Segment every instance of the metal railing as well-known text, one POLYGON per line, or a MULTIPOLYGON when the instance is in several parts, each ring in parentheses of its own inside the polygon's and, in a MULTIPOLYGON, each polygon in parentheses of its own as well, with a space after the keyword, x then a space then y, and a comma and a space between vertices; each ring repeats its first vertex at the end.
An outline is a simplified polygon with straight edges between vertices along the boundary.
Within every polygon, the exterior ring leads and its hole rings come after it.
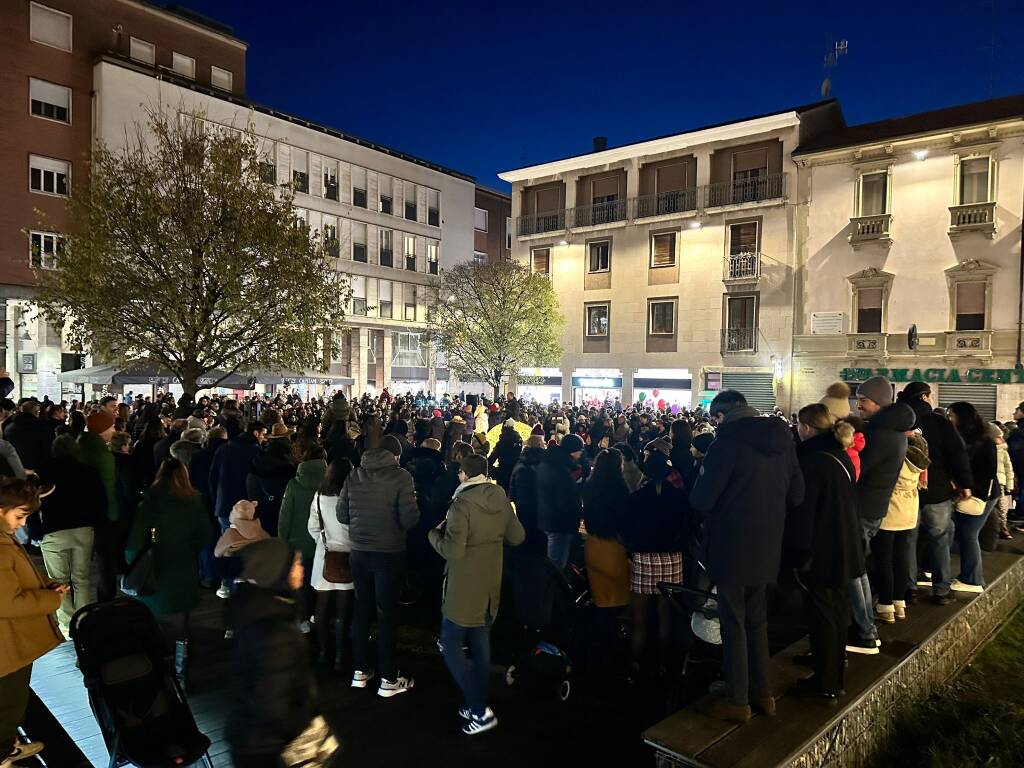
POLYGON ((783 172, 745 179, 709 184, 704 187, 704 207, 708 208, 780 198, 785 196, 786 176, 783 172))
POLYGON ((851 242, 883 238, 888 236, 891 222, 891 214, 882 214, 851 217, 852 232, 850 236, 851 242))
POLYGON ((995 201, 959 205, 949 207, 951 228, 963 229, 978 228, 987 228, 994 225, 995 201))
POLYGON ((736 254, 730 254, 725 257, 724 264, 723 280, 727 282, 734 281, 757 280, 760 275, 761 254, 757 252, 744 252, 736 254))
POLYGON ((620 199, 584 206, 579 206, 569 210, 569 227, 579 227, 600 225, 626 220, 627 203, 625 199, 620 199))
POLYGON ((756 328, 726 328, 721 331, 722 339, 722 352, 751 352, 756 351, 756 328))
POLYGON ((699 188, 693 187, 687 189, 637 197, 633 199, 633 217, 641 218, 682 213, 697 210, 699 188))
POLYGON ((517 232, 519 236, 524 236, 548 232, 564 230, 566 226, 566 210, 560 210, 551 212, 527 215, 518 217, 517 222, 517 232))

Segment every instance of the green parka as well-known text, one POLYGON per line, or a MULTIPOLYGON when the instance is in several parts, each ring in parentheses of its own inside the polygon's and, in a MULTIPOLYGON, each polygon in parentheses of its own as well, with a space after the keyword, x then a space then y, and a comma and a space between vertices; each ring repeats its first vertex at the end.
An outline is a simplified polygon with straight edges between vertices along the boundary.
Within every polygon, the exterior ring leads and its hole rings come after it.
MULTIPOLYGON (((278 523, 278 536, 288 542, 293 548, 301 553, 305 562, 310 562, 315 554, 316 544, 308 531, 308 524, 313 500, 327 472, 327 462, 323 459, 315 459, 302 462, 298 465, 295 477, 288 482, 281 505, 278 523)), ((324 515, 337 513, 333 508, 321 510, 324 515)))

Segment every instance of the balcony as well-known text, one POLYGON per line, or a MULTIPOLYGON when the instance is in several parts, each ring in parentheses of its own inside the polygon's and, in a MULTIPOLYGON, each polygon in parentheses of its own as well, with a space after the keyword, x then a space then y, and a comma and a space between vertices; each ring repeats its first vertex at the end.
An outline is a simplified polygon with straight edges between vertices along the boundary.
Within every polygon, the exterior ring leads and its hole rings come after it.
POLYGON ((699 188, 694 187, 688 189, 638 197, 633 199, 633 218, 643 218, 683 213, 697 210, 699 188))
POLYGON ((625 220, 627 207, 625 198, 569 209, 569 227, 578 227, 597 226, 625 220))
POLYGON ((851 232, 849 238, 851 244, 855 244, 874 241, 888 243, 890 239, 891 214, 885 214, 851 217, 851 232))
POLYGON ((393 267, 393 251, 389 248, 381 248, 379 254, 379 262, 381 267, 393 267))
POLYGON ((704 187, 704 207, 709 208, 755 202, 785 197, 786 188, 786 173, 776 173, 747 179, 709 184, 704 187))
POLYGON ((517 236, 525 236, 565 230, 566 224, 565 210, 521 216, 517 218, 517 236))
POLYGON ((756 348, 757 332, 756 328, 726 328, 721 330, 721 348, 722 354, 745 352, 756 352, 756 348))
POLYGON ((946 332, 946 355, 961 357, 969 356, 980 357, 992 357, 992 338, 993 332, 989 330, 981 330, 979 331, 952 331, 946 332))
POLYGON ((855 334, 847 334, 847 357, 858 357, 879 358, 887 355, 887 333, 857 333, 855 334))
POLYGON ((756 282, 760 276, 761 253, 757 252, 744 252, 736 254, 730 254, 725 257, 724 262, 723 281, 727 283, 756 282))
POLYGON ((981 232, 993 238, 995 231, 995 201, 989 202, 965 204, 949 207, 950 215, 950 223, 949 236, 955 236, 969 232, 981 232))

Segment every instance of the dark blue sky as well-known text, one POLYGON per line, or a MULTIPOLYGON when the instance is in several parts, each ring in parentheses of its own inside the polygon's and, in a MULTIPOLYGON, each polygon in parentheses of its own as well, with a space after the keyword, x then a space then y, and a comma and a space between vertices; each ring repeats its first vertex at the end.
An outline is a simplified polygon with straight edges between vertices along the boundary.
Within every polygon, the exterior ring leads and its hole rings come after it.
POLYGON ((840 99, 848 123, 857 123, 1024 91, 1024 66, 1020 58, 1024 0, 890 0, 878 3, 797 0, 789 3, 616 1, 566 2, 394 2, 230 0, 182 0, 181 4, 231 25, 249 44, 247 93, 252 99, 472 174, 483 184, 506 188, 496 172, 590 150, 593 135, 606 135, 613 145, 817 101, 823 76, 823 59, 832 38, 847 39, 850 46, 834 75, 833 95, 840 99))

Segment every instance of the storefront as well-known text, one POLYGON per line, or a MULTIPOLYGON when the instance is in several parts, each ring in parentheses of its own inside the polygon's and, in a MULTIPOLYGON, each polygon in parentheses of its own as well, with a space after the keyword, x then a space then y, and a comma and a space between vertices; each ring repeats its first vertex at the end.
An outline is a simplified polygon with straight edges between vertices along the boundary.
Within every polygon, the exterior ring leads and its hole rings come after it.
POLYGON ((690 408, 693 401, 692 378, 689 369, 637 369, 633 376, 632 400, 656 408, 676 411, 690 408))
POLYGON ((522 368, 519 372, 519 377, 516 389, 518 398, 525 401, 534 401, 543 405, 554 403, 560 403, 562 399, 562 385, 563 379, 559 368, 522 368))
POLYGON ((702 375, 704 387, 696 404, 706 409, 714 397, 720 390, 731 389, 742 393, 750 406, 764 412, 772 411, 776 406, 776 394, 775 387, 777 371, 759 369, 747 370, 738 370, 720 369, 718 370, 705 370, 702 375))
POLYGON ((614 403, 615 398, 621 398, 623 377, 621 371, 617 369, 578 369, 572 373, 572 403, 578 406, 587 405, 602 406, 607 403, 614 403))

